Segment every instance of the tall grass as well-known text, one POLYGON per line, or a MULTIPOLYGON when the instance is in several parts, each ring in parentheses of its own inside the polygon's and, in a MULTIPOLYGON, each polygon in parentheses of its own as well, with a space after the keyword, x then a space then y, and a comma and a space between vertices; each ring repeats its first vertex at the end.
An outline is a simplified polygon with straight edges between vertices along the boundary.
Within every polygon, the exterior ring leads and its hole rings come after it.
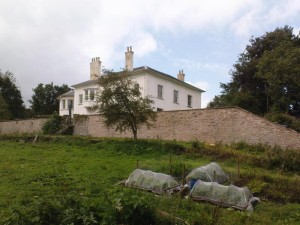
POLYGON ((174 141, 164 142, 158 140, 133 142, 127 139, 96 139, 77 137, 65 137, 39 136, 33 144, 34 137, 23 135, 17 136, 1 136, 0 155, 0 224, 172 224, 232 224, 233 220, 235 224, 298 224, 299 220, 299 194, 300 180, 294 167, 283 169, 277 165, 264 165, 260 158, 268 160, 267 150, 262 147, 257 148, 241 144, 235 146, 209 146, 199 142, 183 143, 174 141), (137 166, 137 161, 141 169, 148 169, 158 172, 170 173, 181 181, 184 168, 186 173, 193 168, 203 165, 211 161, 217 161, 232 178, 232 182, 239 186, 247 185, 253 191, 255 196, 262 198, 262 203, 256 206, 253 214, 249 217, 246 213, 222 208, 205 203, 197 203, 179 196, 166 196, 156 197, 151 193, 128 189, 115 184, 121 180, 126 179, 137 166), (237 157, 240 161, 240 177, 237 177, 237 157), (254 163, 251 159, 258 159, 254 163))

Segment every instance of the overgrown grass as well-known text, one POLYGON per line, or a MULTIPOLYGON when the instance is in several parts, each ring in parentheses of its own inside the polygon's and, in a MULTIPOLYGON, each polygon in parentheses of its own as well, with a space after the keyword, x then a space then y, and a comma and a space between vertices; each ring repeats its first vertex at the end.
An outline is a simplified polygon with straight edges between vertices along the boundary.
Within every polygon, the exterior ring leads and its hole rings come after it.
POLYGON ((248 146, 242 143, 234 146, 226 146, 222 145, 210 146, 198 142, 184 143, 173 141, 140 141, 136 143, 126 139, 97 139, 77 137, 64 137, 40 136, 34 144, 34 136, 1 136, 0 157, 0 224, 173 224, 298 224, 300 220, 300 186, 299 171, 288 167, 264 165, 268 158, 267 154, 268 148, 248 146), (239 186, 246 185, 263 201, 255 207, 254 212, 251 216, 244 212, 223 208, 205 203, 197 203, 190 200, 174 196, 156 197, 151 193, 128 189, 115 184, 121 180, 126 179, 137 166, 141 168, 171 174, 181 180, 185 167, 185 173, 196 167, 206 164, 216 160, 231 177, 231 182, 239 186), (237 169, 238 162, 240 169, 239 175, 237 169))

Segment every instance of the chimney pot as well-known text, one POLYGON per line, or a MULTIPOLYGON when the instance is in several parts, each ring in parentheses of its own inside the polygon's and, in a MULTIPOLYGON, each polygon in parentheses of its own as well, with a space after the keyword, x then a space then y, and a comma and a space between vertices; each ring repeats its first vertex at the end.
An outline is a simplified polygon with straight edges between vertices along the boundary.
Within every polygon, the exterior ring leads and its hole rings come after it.
POLYGON ((129 70, 130 71, 134 70, 133 69, 133 56, 134 52, 132 50, 132 46, 128 47, 127 48, 127 52, 125 52, 125 69, 129 70))
POLYGON ((179 73, 177 74, 177 78, 182 81, 184 82, 185 78, 185 74, 184 74, 183 70, 179 70, 179 73))
POLYGON ((101 75, 101 64, 100 57, 94 57, 93 56, 92 61, 90 64, 90 80, 94 80, 98 79, 101 75))

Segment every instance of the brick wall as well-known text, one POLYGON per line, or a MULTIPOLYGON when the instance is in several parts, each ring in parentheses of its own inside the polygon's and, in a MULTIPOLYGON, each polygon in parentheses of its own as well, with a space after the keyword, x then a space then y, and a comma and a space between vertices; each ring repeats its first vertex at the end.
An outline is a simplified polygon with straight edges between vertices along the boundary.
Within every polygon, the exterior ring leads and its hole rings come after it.
MULTIPOLYGON (((231 108, 209 109, 169 111, 158 112, 157 120, 152 128, 148 129, 143 126, 138 132, 138 138, 151 139, 174 140, 181 140, 185 141, 198 140, 203 142, 212 143, 220 142, 227 143, 242 141, 252 144, 265 143, 273 146, 278 145, 284 148, 295 148, 300 149, 300 133, 268 121, 262 118, 240 108, 233 107, 231 108)), ((101 116, 86 116, 75 123, 74 134, 79 135, 97 137, 132 137, 131 131, 120 134, 112 129, 108 129, 104 127, 101 116)), ((0 134, 27 133, 36 133, 41 132, 41 127, 47 119, 32 119, 30 120, 9 121, 0 123, 0 134)))
MULTIPOLYGON (((168 111, 158 112, 158 116, 153 128, 148 129, 144 127, 138 131, 138 138, 170 140, 181 140, 186 141, 197 140, 210 143, 222 142, 227 143, 242 141, 252 144, 263 143, 271 145, 278 145, 284 148, 296 148, 300 149, 300 133, 268 121, 245 110, 235 107, 230 108, 210 109, 168 111)), ((111 129, 106 129, 103 124, 101 116, 89 116, 87 120, 76 124, 74 133, 77 135, 87 135, 95 137, 132 137, 131 131, 121 134, 111 129)))

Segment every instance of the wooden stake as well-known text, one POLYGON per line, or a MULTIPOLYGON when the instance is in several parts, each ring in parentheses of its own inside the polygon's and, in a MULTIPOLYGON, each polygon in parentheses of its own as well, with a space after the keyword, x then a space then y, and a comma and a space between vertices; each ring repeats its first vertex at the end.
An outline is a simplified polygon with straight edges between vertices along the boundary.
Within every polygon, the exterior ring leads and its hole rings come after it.
POLYGON ((170 153, 169 160, 169 175, 171 175, 172 169, 172 160, 171 155, 170 153))
POLYGON ((182 186, 185 182, 185 164, 183 164, 183 168, 182 181, 182 186))
POLYGON ((139 160, 137 160, 136 167, 138 170, 139 168, 139 160))
POLYGON ((240 161, 241 160, 237 159, 238 163, 238 179, 240 179, 240 161))

